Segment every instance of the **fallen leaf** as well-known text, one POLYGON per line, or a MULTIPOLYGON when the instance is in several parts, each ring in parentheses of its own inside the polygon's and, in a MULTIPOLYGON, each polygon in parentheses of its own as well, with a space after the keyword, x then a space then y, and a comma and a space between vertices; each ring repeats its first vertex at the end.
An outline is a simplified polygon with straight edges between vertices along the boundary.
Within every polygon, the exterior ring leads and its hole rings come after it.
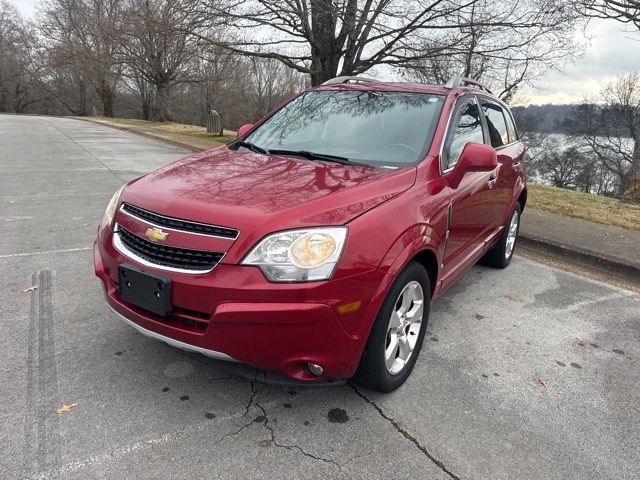
POLYGON ((78 403, 72 403, 70 404, 65 404, 61 407, 56 410, 57 413, 60 414, 72 411, 70 410, 78 405, 78 403))
POLYGON ((503 296, 503 297, 514 301, 522 302, 525 300, 524 299, 521 294, 517 293, 509 293, 504 295, 503 296))
POLYGON ((39 286, 35 285, 23 290, 23 294, 24 293, 32 292, 38 289, 38 287, 39 286))
POLYGON ((546 390, 548 387, 549 382, 548 380, 541 377, 537 377, 536 380, 536 382, 543 386, 546 390))

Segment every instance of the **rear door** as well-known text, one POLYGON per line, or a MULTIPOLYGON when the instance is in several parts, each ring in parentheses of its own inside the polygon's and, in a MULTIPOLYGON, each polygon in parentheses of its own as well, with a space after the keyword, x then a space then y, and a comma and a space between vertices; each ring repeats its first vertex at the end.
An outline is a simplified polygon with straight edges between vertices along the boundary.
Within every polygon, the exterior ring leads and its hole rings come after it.
POLYGON ((508 211, 514 195, 514 189, 519 171, 522 167, 524 148, 518 140, 512 118, 507 108, 499 102, 484 96, 479 96, 481 106, 485 121, 486 143, 492 146, 496 149, 498 164, 498 169, 495 183, 491 186, 492 194, 486 205, 487 209, 486 215, 491 218, 492 225, 496 228, 503 226, 508 215, 508 211))

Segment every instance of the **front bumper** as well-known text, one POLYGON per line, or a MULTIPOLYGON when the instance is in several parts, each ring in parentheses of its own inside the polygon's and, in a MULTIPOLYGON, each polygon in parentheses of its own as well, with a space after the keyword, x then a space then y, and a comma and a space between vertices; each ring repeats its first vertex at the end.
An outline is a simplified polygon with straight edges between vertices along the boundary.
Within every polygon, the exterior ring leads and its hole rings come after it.
POLYGON ((110 239, 103 244, 99 240, 94 246, 95 273, 103 283, 108 304, 128 324, 143 334, 179 348, 200 353, 214 358, 245 363, 298 380, 309 381, 345 379, 354 375, 377 309, 373 299, 383 277, 377 270, 338 280, 300 284, 270 284, 257 267, 220 264, 211 272, 205 275, 193 275, 162 270, 138 264, 114 249, 110 239), (177 313, 169 318, 160 317, 125 302, 119 297, 118 288, 117 265, 127 263, 149 272, 171 277, 172 283, 171 299, 177 313), (323 367, 322 377, 314 376, 307 367, 309 361, 323 367), (361 308, 340 313, 339 306, 361 301, 361 308))

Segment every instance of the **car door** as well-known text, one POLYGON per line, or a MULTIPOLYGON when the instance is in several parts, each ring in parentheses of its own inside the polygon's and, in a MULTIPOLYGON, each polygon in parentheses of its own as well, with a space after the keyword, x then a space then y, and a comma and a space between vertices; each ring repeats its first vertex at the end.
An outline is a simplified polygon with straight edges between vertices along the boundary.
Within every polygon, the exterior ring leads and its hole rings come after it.
MULTIPOLYGON (((467 172, 457 187, 451 189, 448 216, 448 227, 443 265, 443 272, 445 276, 453 273, 458 270, 464 271, 466 266, 475 262, 483 249, 485 240, 493 228, 493 217, 488 213, 487 204, 491 197, 495 171, 489 172, 467 172)), ((475 95, 467 95, 459 99, 451 119, 441 154, 441 170, 443 175, 448 176, 458 161, 465 145, 470 142, 485 143, 485 130, 479 103, 475 95)))
POLYGON ((486 135, 487 143, 495 148, 497 154, 498 168, 494 184, 491 188, 492 193, 485 203, 486 211, 484 216, 491 219, 492 225, 497 229, 503 226, 514 196, 514 189, 524 153, 524 148, 516 137, 514 124, 507 109, 498 102, 487 97, 479 96, 480 102, 485 120, 486 135))

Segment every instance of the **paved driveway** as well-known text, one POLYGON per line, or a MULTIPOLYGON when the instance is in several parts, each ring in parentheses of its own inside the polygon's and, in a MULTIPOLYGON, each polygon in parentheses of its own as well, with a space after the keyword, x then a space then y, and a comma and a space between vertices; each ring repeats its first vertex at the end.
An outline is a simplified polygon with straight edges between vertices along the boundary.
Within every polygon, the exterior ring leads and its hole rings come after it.
POLYGON ((204 357, 189 355, 142 336, 120 322, 105 305, 98 280, 93 276, 90 246, 110 194, 125 181, 185 155, 184 151, 111 129, 74 120, 0 115, 0 473, 1 478, 299 478, 540 479, 638 478, 640 470, 640 296, 517 257, 505 272, 475 266, 433 309, 424 348, 411 378, 396 394, 382 395, 347 385, 333 388, 284 388, 253 383, 230 375, 204 357), (60 405, 76 403, 68 413, 56 414, 60 405), (34 292, 22 292, 33 284, 40 286, 34 292))

